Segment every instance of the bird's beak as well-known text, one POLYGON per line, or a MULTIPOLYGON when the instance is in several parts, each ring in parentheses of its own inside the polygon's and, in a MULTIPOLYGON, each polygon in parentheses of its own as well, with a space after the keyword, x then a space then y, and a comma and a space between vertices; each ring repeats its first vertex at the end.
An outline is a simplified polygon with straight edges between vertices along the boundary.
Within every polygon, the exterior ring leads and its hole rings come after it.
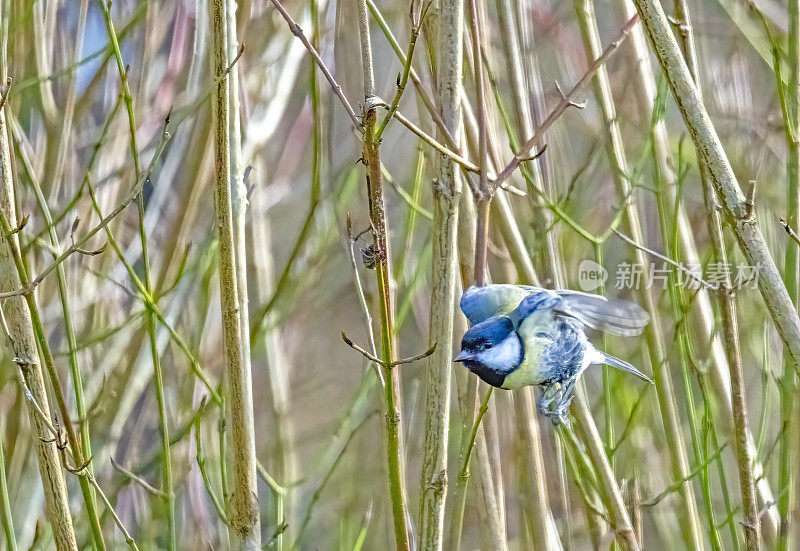
POLYGON ((461 350, 457 356, 452 360, 455 362, 462 362, 466 360, 471 358, 471 355, 467 352, 465 350, 461 350))

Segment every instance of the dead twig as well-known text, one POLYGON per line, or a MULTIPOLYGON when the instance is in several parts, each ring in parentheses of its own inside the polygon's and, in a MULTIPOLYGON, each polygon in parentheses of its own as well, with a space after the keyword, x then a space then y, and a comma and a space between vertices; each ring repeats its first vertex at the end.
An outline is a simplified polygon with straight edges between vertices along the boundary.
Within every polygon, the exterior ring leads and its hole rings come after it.
POLYGON ((590 82, 599 68, 617 51, 619 47, 629 36, 634 26, 639 20, 639 16, 634 14, 623 27, 616 39, 609 44, 600 56, 591 63, 578 82, 565 94, 561 92, 562 99, 548 116, 536 129, 533 135, 523 145, 493 182, 495 188, 502 184, 520 165, 531 150, 540 140, 545 131, 564 113, 568 107, 577 105, 572 99, 584 86, 590 82))
POLYGON ((436 343, 423 353, 413 356, 388 362, 383 361, 363 348, 356 344, 342 331, 341 334, 342 338, 346 344, 363 355, 366 358, 372 362, 388 368, 394 367, 398 365, 411 363, 430 356, 436 350, 436 343))

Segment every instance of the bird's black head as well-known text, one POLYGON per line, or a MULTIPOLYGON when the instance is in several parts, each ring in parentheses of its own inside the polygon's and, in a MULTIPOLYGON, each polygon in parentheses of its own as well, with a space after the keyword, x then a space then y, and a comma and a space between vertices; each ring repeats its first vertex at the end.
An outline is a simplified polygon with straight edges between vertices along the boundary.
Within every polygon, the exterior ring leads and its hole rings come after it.
POLYGON ((467 331, 462 339, 461 350, 453 361, 464 363, 466 367, 479 376, 487 383, 497 387, 501 386, 506 376, 519 366, 523 358, 521 342, 510 319, 505 316, 498 316, 475 325, 467 331))

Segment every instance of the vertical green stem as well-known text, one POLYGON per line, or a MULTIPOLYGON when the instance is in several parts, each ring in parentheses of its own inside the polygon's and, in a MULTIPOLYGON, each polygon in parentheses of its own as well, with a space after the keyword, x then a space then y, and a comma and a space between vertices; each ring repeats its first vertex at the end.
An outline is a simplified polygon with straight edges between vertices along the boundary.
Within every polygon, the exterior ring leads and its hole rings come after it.
MULTIPOLYGON (((162 479, 167 509, 167 527, 168 547, 171 551, 177 547, 175 508, 168 416, 165 399, 160 354, 158 349, 156 319, 153 310, 148 308, 145 314, 148 337, 154 373, 154 387, 158 409, 159 429, 162 452, 162 479)), ((126 109, 130 136, 130 148, 133 160, 134 172, 134 185, 139 181, 139 154, 136 136, 136 125, 133 101, 119 44, 107 0, 98 0, 100 4, 119 73, 121 84, 121 96, 126 109)), ((145 211, 143 194, 139 193, 136 198, 143 269, 143 280, 147 293, 155 302, 157 299, 152 292, 152 282, 145 224, 145 211)))
POLYGON ((357 0, 364 86, 365 106, 363 114, 363 160, 366 167, 366 180, 370 218, 373 234, 373 249, 378 258, 375 268, 378 288, 381 332, 381 358, 384 363, 386 419, 386 438, 389 487, 392 508, 396 545, 398 550, 409 549, 408 518, 404 481, 405 471, 401 417, 401 394, 399 374, 396 367, 391 367, 391 362, 397 357, 394 316, 394 299, 391 287, 391 253, 385 212, 380 157, 380 143, 377 138, 377 106, 373 104, 375 97, 375 86, 367 8, 365 0, 357 0))
MULTIPOLYGON (((2 507, 2 522, 8 551, 16 551, 16 539, 13 522, 11 507, 9 499, 6 475, 5 456, 4 457, 3 442, 4 438, 0 438, 0 507, 2 507)), ((0 423, 0 434, 5 434, 5 418, 0 423)))
MULTIPOLYGON (((791 531, 791 516, 796 494, 797 466, 798 456, 793 448, 793 442, 797 425, 797 401, 795 395, 797 391, 797 362, 786 353, 784 360, 784 369, 781 381, 781 438, 779 450, 779 483, 778 510, 780 521, 777 549, 783 551, 790 549, 791 531)), ((789 42, 788 53, 791 69, 786 100, 786 133, 788 150, 787 169, 787 212, 786 221, 791 228, 797 228, 800 220, 800 0, 788 0, 789 18, 789 42)), ((798 302, 799 285, 798 272, 798 246, 788 238, 786 245, 784 272, 784 281, 790 297, 796 308, 798 302)))
MULTIPOLYGON (((680 480, 685 480, 689 472, 688 460, 680 424, 676 401, 670 377, 661 321, 658 315, 658 305, 652 291, 647 284, 650 280, 650 262, 641 250, 636 252, 637 263, 642 267, 642 282, 640 294, 645 307, 651 315, 651 322, 645 330, 660 409, 668 445, 673 476, 680 480)), ((603 66, 599 68, 593 80, 594 94, 603 114, 606 131, 606 149, 619 200, 625 203, 625 221, 635 241, 641 243, 643 234, 638 208, 632 197, 633 189, 628 179, 630 172, 614 103, 607 68, 603 66)), ((703 548, 695 498, 690 484, 687 480, 680 488, 683 507, 680 525, 687 546, 699 550, 703 548)), ((574 0, 586 52, 588 58, 597 58, 601 50, 593 0, 574 0)))

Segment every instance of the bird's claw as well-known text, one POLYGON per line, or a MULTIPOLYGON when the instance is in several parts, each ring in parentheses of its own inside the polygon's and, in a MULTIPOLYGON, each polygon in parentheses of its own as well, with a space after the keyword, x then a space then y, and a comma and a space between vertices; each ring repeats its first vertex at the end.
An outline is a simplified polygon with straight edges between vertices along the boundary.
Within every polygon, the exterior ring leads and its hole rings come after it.
POLYGON ((569 408, 573 398, 574 382, 571 381, 557 385, 547 386, 537 402, 537 409, 538 413, 549 418, 554 425, 556 426, 569 424, 569 408))

